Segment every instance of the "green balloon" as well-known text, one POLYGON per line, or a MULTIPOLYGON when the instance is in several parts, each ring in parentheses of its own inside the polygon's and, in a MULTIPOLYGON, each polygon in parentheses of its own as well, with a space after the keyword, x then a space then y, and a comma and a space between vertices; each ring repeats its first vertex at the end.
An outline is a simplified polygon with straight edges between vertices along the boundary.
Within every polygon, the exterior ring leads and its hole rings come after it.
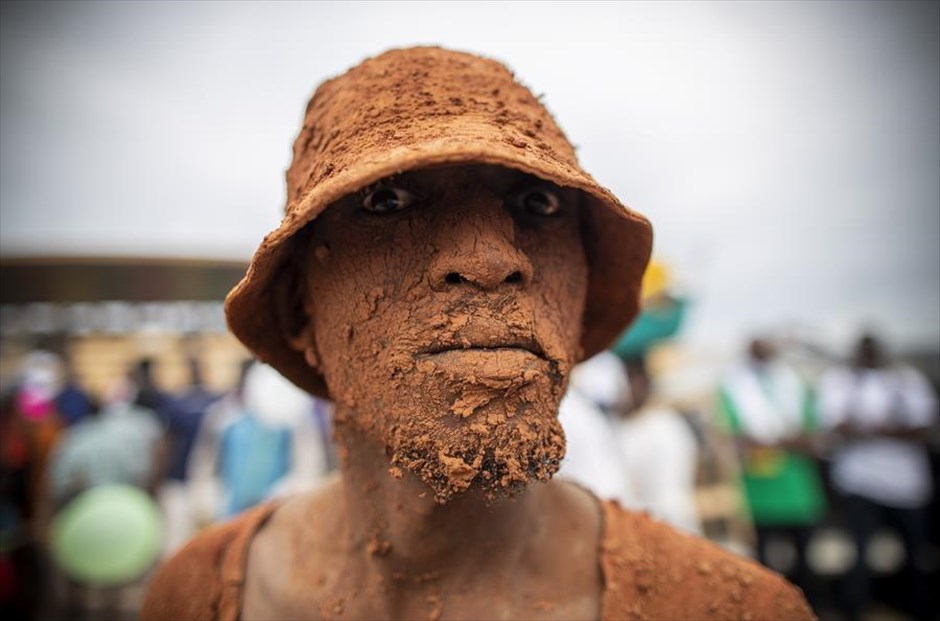
POLYGON ((159 509, 149 495, 136 487, 124 485, 104 485, 87 490, 73 500, 54 517, 51 528, 51 549, 54 559, 65 573, 78 582, 98 586, 116 586, 133 582, 144 575, 157 561, 160 554, 163 530, 159 509))

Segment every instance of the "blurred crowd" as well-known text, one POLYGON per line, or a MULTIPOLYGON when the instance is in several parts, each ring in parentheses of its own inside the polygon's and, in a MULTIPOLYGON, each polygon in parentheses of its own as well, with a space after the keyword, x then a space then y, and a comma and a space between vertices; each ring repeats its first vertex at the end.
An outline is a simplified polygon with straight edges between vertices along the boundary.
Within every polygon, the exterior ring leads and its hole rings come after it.
MULTIPOLYGON (((932 518, 937 450, 937 391, 921 371, 888 358, 879 340, 868 334, 843 361, 831 361, 811 373, 791 362, 785 341, 755 337, 739 360, 727 365, 710 386, 707 399, 690 402, 665 389, 671 369, 649 349, 614 348, 575 367, 560 412, 569 448, 559 473, 629 508, 645 511, 683 531, 709 538, 782 572, 802 588, 823 618, 863 619, 876 598, 915 619, 931 618, 930 583, 937 580, 938 552, 932 518), (898 577, 886 597, 881 585, 887 573, 898 577)), ((187 360, 189 380, 184 390, 165 391, 155 382, 154 359, 140 359, 99 396, 84 390, 66 359, 44 351, 32 351, 2 393, 0 597, 5 618, 132 618, 150 570, 200 529, 271 498, 317 487, 338 465, 330 438, 331 404, 303 393, 266 365, 247 360, 241 364, 237 383, 224 393, 207 389, 198 360, 187 360)))
POLYGON ((658 388, 645 355, 621 357, 607 351, 581 364, 574 372, 560 414, 570 446, 560 473, 627 507, 644 511, 687 532, 717 540, 781 572, 800 587, 823 618, 863 619, 871 613, 875 579, 881 579, 894 557, 899 581, 887 593, 891 611, 918 619, 935 619, 929 585, 936 582, 939 560, 936 539, 933 477, 937 466, 938 405, 936 391, 925 375, 911 366, 890 360, 878 338, 865 334, 850 355, 821 369, 812 382, 783 358, 771 338, 754 338, 740 361, 729 365, 712 391, 711 403, 691 407, 658 388), (713 527, 715 518, 743 518, 749 526, 744 537, 730 537, 713 527), (731 481, 736 492, 717 504, 707 501, 716 481, 731 481), (715 479, 715 455, 724 463, 715 479))
POLYGON ((335 454, 329 439, 331 405, 302 392, 269 367, 249 360, 242 363, 237 384, 224 394, 206 388, 197 360, 188 359, 189 385, 173 393, 162 390, 154 380, 154 359, 141 359, 123 376, 115 379, 100 399, 83 389, 63 359, 46 351, 33 351, 27 357, 16 380, 4 389, 0 412, 2 508, 0 560, 0 600, 5 618, 133 618, 147 575, 160 560, 173 553, 199 529, 270 498, 316 487, 335 466, 335 454))

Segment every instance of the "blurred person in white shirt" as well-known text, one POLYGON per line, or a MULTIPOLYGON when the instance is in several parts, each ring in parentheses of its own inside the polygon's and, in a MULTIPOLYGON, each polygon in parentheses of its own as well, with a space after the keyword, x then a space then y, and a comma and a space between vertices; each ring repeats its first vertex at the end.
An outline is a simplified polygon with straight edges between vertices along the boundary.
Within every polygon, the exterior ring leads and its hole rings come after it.
POLYGON ((156 489, 161 470, 162 448, 162 428, 159 419, 153 411, 134 404, 135 387, 127 377, 121 377, 112 382, 107 392, 104 407, 67 430, 54 450, 50 462, 48 485, 54 507, 60 507, 85 490, 102 485, 121 484, 137 486, 152 494, 156 489))
POLYGON ((615 435, 624 464, 628 490, 631 496, 627 501, 629 507, 647 511, 654 517, 686 532, 701 535, 701 525, 695 500, 695 484, 699 454, 698 444, 691 426, 679 412, 657 396, 653 381, 643 359, 631 359, 625 363, 629 392, 628 403, 616 425, 615 435))
POLYGON ((620 358, 608 351, 604 351, 575 366, 571 373, 568 389, 559 407, 559 419, 565 432, 566 450, 558 475, 580 483, 601 498, 615 500, 627 507, 632 498, 626 478, 625 467, 614 434, 615 412, 626 406, 629 392, 626 380, 626 373, 620 358))
POLYGON ((919 618, 930 618, 926 576, 921 553, 927 541, 927 508, 934 491, 926 445, 937 420, 937 398, 927 380, 914 368, 889 364, 880 342, 870 334, 859 340, 852 364, 831 369, 822 377, 819 388, 819 405, 824 425, 834 434, 837 443, 832 462, 831 475, 833 486, 843 497, 846 520, 856 544, 856 561, 846 581, 846 606, 849 619, 862 618, 867 605, 870 577, 864 554, 875 531, 887 525, 897 530, 904 543, 911 596, 912 612, 919 618))

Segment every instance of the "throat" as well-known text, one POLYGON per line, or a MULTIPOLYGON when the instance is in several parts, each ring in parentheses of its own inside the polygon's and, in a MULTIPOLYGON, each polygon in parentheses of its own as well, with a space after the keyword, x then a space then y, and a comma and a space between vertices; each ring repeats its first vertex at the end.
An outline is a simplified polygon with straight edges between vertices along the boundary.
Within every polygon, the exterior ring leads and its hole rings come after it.
POLYGON ((350 547, 361 552, 367 568, 393 578, 402 574, 413 576, 432 573, 445 566, 451 574, 460 566, 475 567, 491 562, 510 562, 521 555, 523 549, 538 531, 540 485, 528 488, 512 497, 494 499, 472 489, 441 503, 421 480, 409 472, 391 466, 382 446, 347 425, 338 434, 344 446, 343 475, 344 501, 350 547))
POLYGON ((316 515, 333 514, 320 540, 331 552, 320 559, 326 577, 304 588, 295 610, 308 610, 311 605, 319 606, 324 615, 351 618, 560 618, 587 619, 598 618, 602 584, 599 561, 600 513, 596 498, 573 485, 558 482, 532 483, 515 495, 494 500, 472 489, 440 503, 420 478, 403 470, 390 475, 391 466, 383 445, 346 423, 337 426, 337 438, 342 447, 342 477, 327 505, 320 505, 318 514, 307 512, 302 519, 305 529, 322 520, 316 515))

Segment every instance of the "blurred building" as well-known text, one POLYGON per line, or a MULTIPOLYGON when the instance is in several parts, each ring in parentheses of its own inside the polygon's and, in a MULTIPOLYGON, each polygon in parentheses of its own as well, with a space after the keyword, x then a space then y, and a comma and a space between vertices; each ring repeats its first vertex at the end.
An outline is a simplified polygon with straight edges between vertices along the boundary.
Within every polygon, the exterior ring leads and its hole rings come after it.
POLYGON ((34 349, 43 349, 64 355, 79 383, 101 397, 113 379, 123 375, 140 356, 153 357, 157 382, 168 391, 183 387, 187 382, 186 356, 197 357, 205 368, 207 386, 221 390, 235 384, 239 361, 249 354, 227 331, 222 307, 225 295, 244 274, 246 265, 240 262, 167 258, 9 257, 0 259, 0 384, 9 385, 15 381, 24 355, 34 349))

